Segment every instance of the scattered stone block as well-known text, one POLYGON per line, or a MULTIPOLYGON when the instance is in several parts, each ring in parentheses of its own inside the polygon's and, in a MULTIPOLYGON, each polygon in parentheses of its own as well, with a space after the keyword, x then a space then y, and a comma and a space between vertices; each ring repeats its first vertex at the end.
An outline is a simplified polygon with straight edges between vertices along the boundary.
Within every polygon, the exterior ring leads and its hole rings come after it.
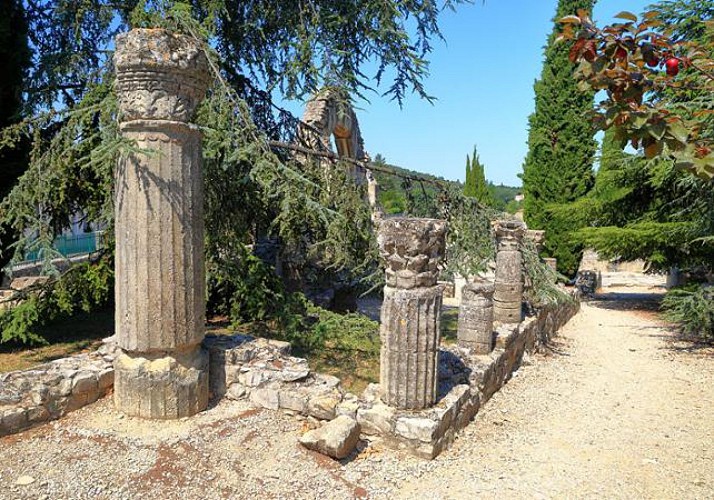
POLYGON ((394 424, 394 417, 396 413, 396 409, 384 404, 379 403, 369 408, 362 408, 357 411, 357 420, 362 428, 362 432, 368 435, 390 434, 393 430, 394 424))
POLYGON ((342 415, 326 423, 319 428, 307 432, 300 439, 300 443, 307 448, 318 452, 336 459, 342 459, 348 456, 354 449, 359 441, 360 431, 360 425, 353 419, 347 416, 342 415))
POLYGON ((307 413, 309 415, 322 420, 332 420, 335 416, 335 412, 336 406, 340 403, 342 398, 340 393, 337 391, 331 391, 329 392, 315 395, 310 397, 307 404, 307 413))
POLYGON ((250 401, 257 406, 268 409, 276 410, 280 408, 280 397, 279 390, 274 388, 264 387, 266 388, 259 388, 253 389, 250 393, 250 401))

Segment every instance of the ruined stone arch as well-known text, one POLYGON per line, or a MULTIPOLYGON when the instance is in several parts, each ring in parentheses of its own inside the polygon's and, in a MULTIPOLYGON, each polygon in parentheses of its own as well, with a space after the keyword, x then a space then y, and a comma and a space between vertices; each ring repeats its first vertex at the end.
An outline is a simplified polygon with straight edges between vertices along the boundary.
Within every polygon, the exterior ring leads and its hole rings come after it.
MULTIPOLYGON (((346 94, 336 89, 328 88, 320 91, 307 102, 302 120, 308 127, 304 133, 299 133, 302 142, 313 149, 333 151, 340 158, 348 158, 368 163, 370 159, 365 151, 364 144, 356 114, 346 94), (331 139, 334 139, 335 151, 333 150, 331 139)), ((368 201, 373 211, 373 218, 381 218, 382 212, 378 205, 378 188, 376 180, 370 170, 355 164, 349 164, 350 173, 358 184, 367 184, 368 201)))
MULTIPOLYGON (((313 147, 320 147, 332 150, 330 138, 334 138, 336 152, 339 157, 363 161, 367 159, 357 117, 346 95, 338 90, 330 89, 324 89, 319 92, 307 102, 302 121, 318 132, 320 144, 309 144, 313 147)), ((316 141, 314 134, 309 134, 308 143, 316 141)))

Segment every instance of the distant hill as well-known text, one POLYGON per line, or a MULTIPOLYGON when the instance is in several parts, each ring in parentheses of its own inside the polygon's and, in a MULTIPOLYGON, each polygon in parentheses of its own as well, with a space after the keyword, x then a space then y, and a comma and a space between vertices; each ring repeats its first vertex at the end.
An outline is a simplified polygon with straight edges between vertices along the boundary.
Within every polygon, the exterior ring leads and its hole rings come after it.
POLYGON ((510 213, 514 213, 521 208, 523 202, 516 202, 515 199, 516 195, 521 194, 523 188, 517 187, 506 186, 502 184, 496 185, 489 181, 488 187, 496 201, 496 205, 494 208, 510 213))
MULTIPOLYGON (((407 206, 407 194, 405 189, 404 180, 396 175, 375 171, 374 174, 379 186, 379 204, 387 215, 395 215, 404 213, 407 206)), ((420 183, 416 181, 411 181, 411 191, 416 208, 414 216, 436 217, 436 198, 438 194, 438 189, 430 183, 420 183)), ((385 169, 401 175, 406 175, 429 181, 436 181, 457 187, 461 187, 460 183, 448 180, 432 175, 405 169, 379 160, 379 154, 374 163, 381 169, 385 169)))
MULTIPOLYGON (((404 213, 406 209, 407 197, 402 178, 375 170, 374 174, 379 186, 379 203, 387 215, 395 215, 404 213)), ((414 197, 418 216, 437 216, 434 211, 438 190, 432 184, 423 183, 423 192, 420 183, 413 181, 411 186, 412 196, 414 197)), ((496 202, 495 209, 514 213, 519 209, 521 204, 514 201, 515 196, 521 193, 521 188, 502 185, 495 185, 489 181, 489 189, 492 193, 496 202)), ((406 169, 383 162, 377 154, 374 163, 382 169, 390 170, 396 174, 407 175, 431 181, 438 181, 463 190, 462 182, 448 180, 433 175, 406 169)))

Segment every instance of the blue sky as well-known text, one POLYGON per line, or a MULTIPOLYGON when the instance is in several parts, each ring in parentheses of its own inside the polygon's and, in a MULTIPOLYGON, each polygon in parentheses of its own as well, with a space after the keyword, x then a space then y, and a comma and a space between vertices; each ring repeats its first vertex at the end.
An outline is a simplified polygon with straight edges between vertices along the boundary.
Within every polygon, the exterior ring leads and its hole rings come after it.
MULTIPOLYGON (((373 157, 380 152, 389 163, 455 180, 464 178, 465 158, 476 145, 488 179, 498 184, 520 185, 519 173, 527 151, 527 118, 534 108, 533 85, 541 70, 544 44, 552 28, 552 20, 557 4, 557 0, 486 0, 485 5, 476 0, 475 4, 462 6, 455 13, 445 12, 441 24, 446 43, 436 42, 431 57, 430 76, 425 82, 428 93, 439 99, 432 105, 416 97, 408 98, 402 109, 395 103, 374 94, 369 103, 359 102, 358 116, 366 149, 373 157)), ((593 17, 600 22, 612 22, 612 16, 625 9, 640 14, 653 0, 599 0, 593 17)), ((300 108, 293 103, 288 108, 295 111, 300 108)))

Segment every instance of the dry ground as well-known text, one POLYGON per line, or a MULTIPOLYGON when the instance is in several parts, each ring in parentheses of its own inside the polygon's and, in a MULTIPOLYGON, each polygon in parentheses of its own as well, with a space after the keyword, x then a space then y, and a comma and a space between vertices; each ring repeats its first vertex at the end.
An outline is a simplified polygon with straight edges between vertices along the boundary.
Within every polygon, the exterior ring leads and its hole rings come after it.
POLYGON ((108 399, 83 409, 61 420, 12 437, 0 438, 0 498, 253 498, 510 498, 714 498, 714 351, 710 348, 690 349, 688 344, 677 342, 643 300, 618 299, 585 303, 582 311, 566 326, 547 354, 534 357, 482 410, 451 448, 431 463, 383 449, 378 442, 363 445, 357 455, 340 464, 298 447, 296 439, 307 423, 284 413, 252 410, 246 403, 225 402, 190 420, 160 424, 124 418, 114 412, 108 399), (27 486, 15 484, 24 475, 34 480, 27 486))

